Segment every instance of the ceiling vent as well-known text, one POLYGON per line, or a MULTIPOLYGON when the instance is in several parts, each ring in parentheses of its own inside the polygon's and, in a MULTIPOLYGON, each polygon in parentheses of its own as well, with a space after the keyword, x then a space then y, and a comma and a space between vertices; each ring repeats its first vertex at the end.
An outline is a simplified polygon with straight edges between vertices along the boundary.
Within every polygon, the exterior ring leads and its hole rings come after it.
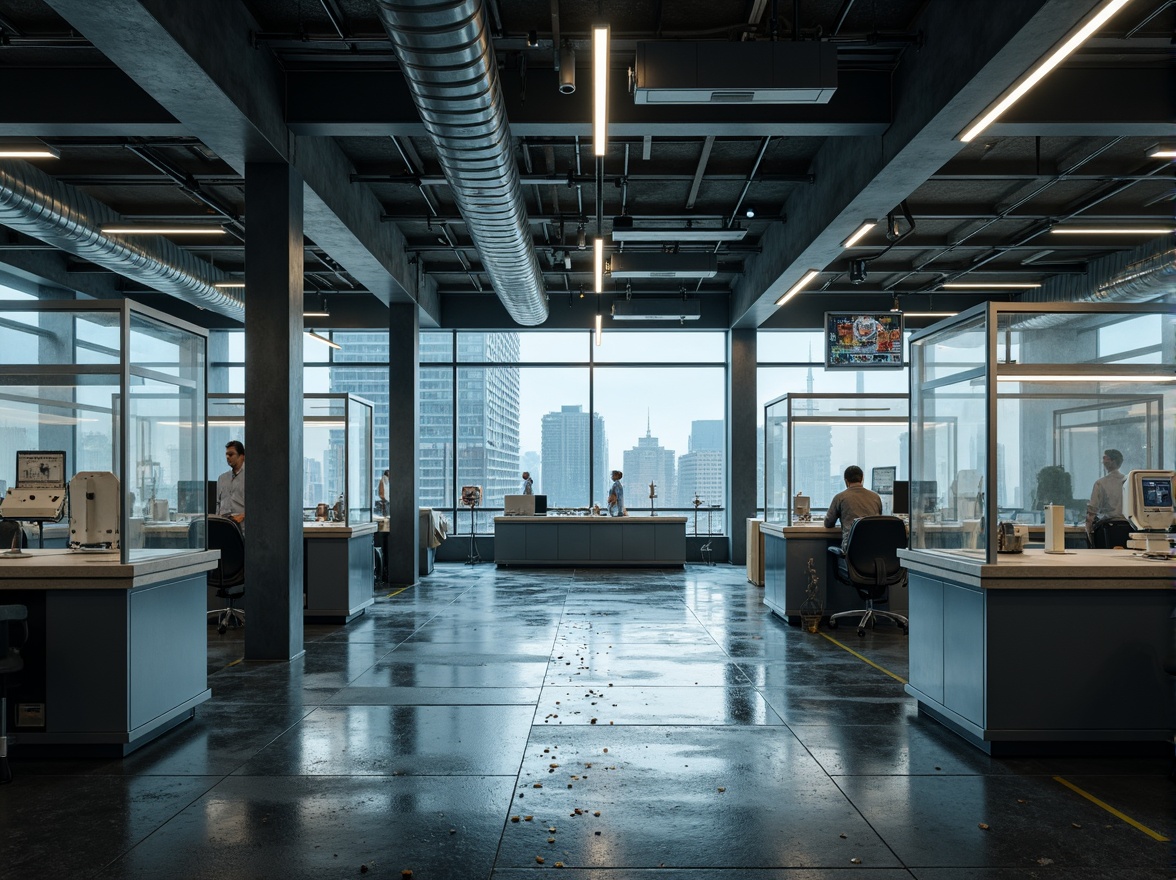
POLYGON ((741 241, 746 235, 748 230, 738 227, 705 227, 692 225, 684 227, 635 227, 630 216, 618 216, 613 219, 612 238, 614 242, 696 242, 741 241))
POLYGON ((610 260, 611 269, 610 274, 613 279, 697 279, 714 277, 717 272, 717 262, 714 254, 700 253, 681 253, 642 252, 638 253, 615 253, 610 260))
POLYGON ((614 303, 612 309, 613 320, 624 321, 676 321, 700 319, 700 301, 696 298, 692 299, 676 298, 647 298, 643 299, 619 300, 614 303))
POLYGON ((815 41, 713 42, 638 42, 636 52, 634 99, 636 104, 824 104, 829 102, 837 86, 837 51, 834 45, 815 41))

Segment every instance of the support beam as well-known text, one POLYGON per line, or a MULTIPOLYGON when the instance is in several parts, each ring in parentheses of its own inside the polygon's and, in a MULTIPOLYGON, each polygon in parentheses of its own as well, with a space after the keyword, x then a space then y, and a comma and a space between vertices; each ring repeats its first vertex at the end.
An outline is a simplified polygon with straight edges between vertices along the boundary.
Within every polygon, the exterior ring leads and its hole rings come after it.
POLYGON ((244 5, 234 0, 210 0, 197 4, 150 0, 112 0, 98 4, 83 0, 48 0, 48 5, 85 36, 140 87, 238 173, 244 173, 246 162, 289 162, 305 179, 305 233, 383 302, 416 302, 432 323, 438 319, 439 303, 428 281, 418 282, 403 255, 404 237, 396 227, 380 223, 381 207, 369 189, 351 184, 348 176, 355 171, 339 148, 328 139, 297 139, 285 122, 286 86, 283 73, 270 53, 253 50, 248 36, 260 29, 244 5))
POLYGON ((389 536, 385 565, 389 584, 405 586, 416 583, 418 575, 419 520, 418 516, 419 446, 419 327, 417 310, 409 306, 394 304, 388 309, 389 343, 389 455, 390 484, 388 499, 389 536))
POLYGON ((303 235, 302 225, 303 181, 285 162, 249 163, 246 167, 246 196, 252 206, 246 235, 248 252, 246 278, 252 307, 247 311, 245 337, 245 418, 248 429, 246 448, 246 578, 249 615, 245 633, 246 660, 286 661, 303 654, 303 526, 302 522, 303 440, 303 329, 302 307, 303 235))
POLYGON ((957 40, 932 38, 920 52, 906 54, 894 78, 894 123, 883 137, 829 138, 813 161, 814 185, 796 189, 789 203, 789 223, 772 226, 760 241, 764 253, 751 259, 733 294, 731 321, 733 327, 757 327, 777 311, 775 302, 810 269, 822 269, 842 253, 841 243, 866 219, 884 216, 963 149, 956 136, 1049 47, 1062 39, 1096 4, 1095 0, 993 0, 985 4, 930 3, 916 26, 927 34, 970 34, 966 53, 961 54, 957 40))
POLYGON ((728 457, 728 499, 730 547, 730 562, 736 565, 746 564, 748 549, 746 545, 746 519, 756 517, 757 504, 758 444, 757 439, 757 338, 755 329, 734 329, 728 333, 728 457))

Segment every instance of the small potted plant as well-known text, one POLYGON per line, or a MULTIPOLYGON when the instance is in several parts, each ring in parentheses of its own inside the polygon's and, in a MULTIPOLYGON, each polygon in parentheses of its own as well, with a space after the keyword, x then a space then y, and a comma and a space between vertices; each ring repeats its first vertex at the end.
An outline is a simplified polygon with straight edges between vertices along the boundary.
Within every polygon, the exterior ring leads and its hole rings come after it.
POLYGON ((820 594, 820 579, 814 564, 814 559, 810 557, 807 563, 807 573, 806 596, 800 607, 802 628, 807 632, 814 633, 818 631, 823 612, 820 594))

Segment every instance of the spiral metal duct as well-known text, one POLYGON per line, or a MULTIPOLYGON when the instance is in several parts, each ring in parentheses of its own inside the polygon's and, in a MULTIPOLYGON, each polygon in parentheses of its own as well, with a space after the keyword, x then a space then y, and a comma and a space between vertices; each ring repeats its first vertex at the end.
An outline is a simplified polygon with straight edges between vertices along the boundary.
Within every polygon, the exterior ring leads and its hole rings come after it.
POLYGON ((228 279, 213 267, 164 238, 123 239, 102 234, 101 227, 122 223, 121 217, 110 207, 67 185, 59 182, 28 163, 0 160, 0 224, 34 237, 154 289, 239 321, 244 321, 244 301, 238 294, 214 288, 214 283, 228 279))
MULTIPOLYGON (((1047 280, 1041 288, 1026 292, 1019 300, 1023 302, 1055 303, 1060 302, 1085 303, 1136 303, 1176 296, 1176 250, 1167 236, 1129 252, 1111 255, 1092 262, 1085 277, 1057 277, 1047 280)), ((1064 314, 1043 314, 1019 319, 1015 322, 1018 327, 1051 327, 1069 319, 1064 314)))
POLYGON ((502 92, 482 0, 377 0, 379 16, 392 42, 423 124, 434 142, 443 171, 493 287, 514 321, 523 326, 539 325, 547 319, 549 310, 542 274, 533 245, 517 167, 515 163, 502 92))

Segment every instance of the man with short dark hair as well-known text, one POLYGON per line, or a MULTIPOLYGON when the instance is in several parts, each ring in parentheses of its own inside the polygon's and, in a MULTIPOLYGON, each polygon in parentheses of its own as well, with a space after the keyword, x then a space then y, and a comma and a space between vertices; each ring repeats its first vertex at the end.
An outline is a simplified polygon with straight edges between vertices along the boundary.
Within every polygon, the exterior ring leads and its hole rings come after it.
POLYGON ((1103 451, 1102 464, 1107 473, 1094 483, 1087 508, 1086 523, 1087 531, 1090 532, 1094 523, 1098 519, 1109 516, 1123 516, 1124 485, 1127 477, 1119 471, 1124 457, 1119 450, 1111 448, 1103 451))
POLYGON ((842 531, 842 550, 847 548, 850 529, 853 523, 862 516, 882 515, 882 504, 880 496, 863 486, 863 469, 856 465, 851 465, 845 469, 843 476, 846 489, 834 496, 825 516, 824 524, 826 528, 832 528, 840 518, 842 531))
POLYGON ((245 512, 245 479, 244 474, 245 452, 243 444, 237 440, 230 440, 225 447, 225 457, 230 470, 220 475, 217 481, 216 514, 227 517, 238 523, 243 523, 245 512))

